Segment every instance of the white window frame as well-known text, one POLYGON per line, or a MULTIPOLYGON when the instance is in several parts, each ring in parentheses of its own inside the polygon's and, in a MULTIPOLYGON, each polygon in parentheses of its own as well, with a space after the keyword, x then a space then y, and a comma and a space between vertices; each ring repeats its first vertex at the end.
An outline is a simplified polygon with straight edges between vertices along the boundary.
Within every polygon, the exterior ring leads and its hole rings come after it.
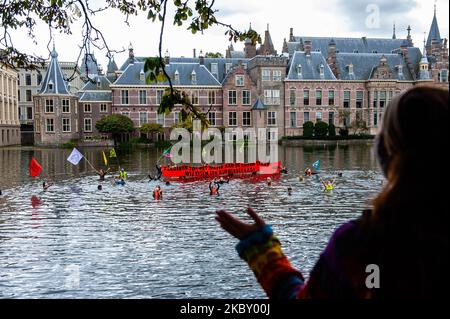
POLYGON ((235 90, 228 90, 228 105, 237 105, 237 91, 235 90), (234 100, 234 104, 233 102, 234 100), (235 96, 232 96, 233 95, 235 96))
POLYGON ((160 114, 156 113, 156 123, 162 125, 164 128, 165 126, 165 114, 160 114))
POLYGON ((217 77, 218 77, 218 63, 211 63, 211 73, 217 77))
POLYGON ((85 104, 83 106, 84 113, 92 113, 92 105, 89 103, 85 104), (87 111, 87 107, 88 105, 88 109, 87 111))
POLYGON ((251 91, 249 90, 242 90, 242 105, 251 105, 251 91), (246 103, 244 95, 244 92, 248 93, 248 95, 247 99, 248 99, 247 103, 246 103))
POLYGON ((54 133, 55 131, 55 119, 53 118, 46 118, 45 125, 45 132, 48 133, 54 133), (49 126, 49 124, 50 126, 51 124, 52 130, 48 130, 49 126), (49 122, 50 120, 51 122, 51 123, 50 125, 49 122))
POLYGON ((62 113, 70 113, 70 99, 63 99, 61 100, 62 108, 62 113), (67 105, 64 105, 64 102, 67 101, 67 105), (63 110, 67 107, 68 110, 67 111, 63 110))
POLYGON ((262 69, 261 74, 262 81, 270 81, 270 76, 271 74, 270 69, 262 69))
POLYGON ((92 131, 92 118, 84 118, 83 121, 83 131, 86 132, 91 133, 92 131), (90 128, 91 129, 86 129, 87 126, 86 123, 89 122, 90 128))
POLYGON ((147 104, 147 90, 139 90, 139 103, 140 105, 144 105, 147 104))
POLYGON ((144 111, 145 112, 139 112, 139 126, 140 128, 143 124, 148 123, 149 123, 148 116, 148 112, 144 111), (142 121, 141 114, 146 114, 145 119, 145 121, 142 121))
POLYGON ((267 126, 276 126, 277 124, 277 112, 275 111, 267 111, 267 126))
POLYGON ((237 125, 237 112, 235 111, 232 111, 228 112, 228 126, 232 127, 236 127, 237 125), (231 120, 233 119, 234 124, 231 124, 231 120), (232 117, 231 115, 233 114, 234 116, 232 117))
POLYGON ((316 121, 323 121, 323 113, 319 111, 320 112, 316 112, 316 121))
POLYGON ((297 126, 297 112, 295 111, 290 111, 289 122, 289 127, 292 128, 296 128, 297 126), (294 115, 294 117, 291 116, 294 115), (295 121, 292 121, 293 120, 295 121), (292 123, 293 122, 295 123, 292 123))
POLYGON ((121 90, 120 92, 121 104, 124 105, 128 105, 129 103, 129 90, 121 90))
POLYGON ((225 73, 228 74, 232 67, 232 63, 225 63, 225 73))
POLYGON ((242 114, 242 125, 246 127, 248 127, 252 125, 251 120, 251 112, 249 111, 244 111, 242 114), (246 118, 245 114, 249 116, 246 118), (248 124, 246 124, 246 119, 248 122, 248 124))
POLYGON ((216 126, 216 112, 209 112, 208 115, 208 120, 211 126, 216 126))
POLYGON ((70 133, 71 131, 71 119, 69 118, 62 118, 62 132, 65 133, 70 133), (68 124, 67 124, 69 129, 67 130, 65 130, 65 126, 64 121, 67 120, 68 120, 68 124))
POLYGON ((45 112, 43 113, 54 113, 54 100, 52 99, 46 99, 45 102, 45 112), (50 102, 52 103, 47 103, 50 102), (51 107, 51 111, 50 109, 51 107))
POLYGON ((273 81, 277 81, 277 82, 282 80, 282 74, 281 70, 273 70, 272 73, 272 79, 273 81))
POLYGON ((162 97, 164 93, 164 90, 160 89, 157 89, 156 92, 155 104, 157 105, 161 105, 160 104, 162 100, 162 97))
POLYGON ((216 91, 211 90, 209 91, 208 92, 208 105, 215 105, 216 103, 216 91))
POLYGON ((195 90, 191 91, 191 103, 194 105, 199 105, 199 100, 200 102, 199 96, 199 92, 198 90, 195 90))
POLYGON ((106 103, 101 103, 100 106, 100 113, 107 113, 108 111, 108 107, 106 103), (104 105, 104 109, 102 108, 104 105))
POLYGON ((245 85, 244 82, 245 84, 245 79, 244 75, 236 75, 235 78, 235 84, 237 87, 241 87, 245 85))

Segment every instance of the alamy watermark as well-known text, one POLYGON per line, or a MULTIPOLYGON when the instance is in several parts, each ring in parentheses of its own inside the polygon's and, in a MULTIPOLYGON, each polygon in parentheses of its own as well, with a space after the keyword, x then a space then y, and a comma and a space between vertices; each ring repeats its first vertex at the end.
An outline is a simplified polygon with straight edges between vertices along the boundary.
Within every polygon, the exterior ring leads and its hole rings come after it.
POLYGON ((170 140, 178 140, 178 142, 172 146, 170 154, 172 162, 176 164, 185 163, 208 164, 235 163, 244 163, 246 156, 249 163, 258 161, 263 162, 278 162, 278 128, 248 128, 244 129, 240 128, 226 128, 223 134, 218 128, 209 128, 202 130, 201 123, 198 119, 193 122, 193 130, 191 134, 186 128, 175 128, 171 131, 170 140), (209 141, 209 142, 202 146, 202 141, 209 141))
POLYGON ((378 265, 374 264, 369 264, 368 266, 367 264, 365 271, 370 274, 366 277, 365 284, 368 289, 380 288, 380 269, 378 265))

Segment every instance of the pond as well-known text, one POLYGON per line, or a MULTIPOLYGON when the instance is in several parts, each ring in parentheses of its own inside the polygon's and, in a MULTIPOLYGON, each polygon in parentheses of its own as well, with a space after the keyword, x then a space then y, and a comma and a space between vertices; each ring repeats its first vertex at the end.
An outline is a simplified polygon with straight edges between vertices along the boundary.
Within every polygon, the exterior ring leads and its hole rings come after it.
MULTIPOLYGON (((149 182, 147 174, 154 174, 154 165, 161 153, 161 149, 138 149, 128 154, 119 154, 120 163, 129 172, 126 186, 116 186, 110 175, 102 183, 83 159, 77 167, 66 161, 71 150, 16 147, 0 148, 0 189, 4 192, 0 199, 0 298, 266 298, 245 262, 240 260, 235 250, 236 240, 219 228, 214 218, 216 209, 225 209, 246 218, 245 207, 252 206, 271 225, 282 242, 284 251, 296 268, 300 269, 307 277, 332 233, 344 221, 357 217, 381 188, 384 182, 370 144, 353 146, 279 147, 279 158, 289 171, 268 186, 262 180, 234 179, 221 187, 220 196, 210 197, 207 181, 162 185, 164 199, 156 202, 150 194, 158 182, 149 182), (324 192, 317 175, 300 182, 304 168, 317 160, 321 161, 320 176, 330 177, 338 172, 343 173, 332 192, 324 192), (29 176, 28 165, 33 155, 43 167, 41 175, 35 179, 29 176), (45 193, 42 189, 43 179, 54 183, 45 193), (294 189, 291 197, 286 191, 290 185, 294 189), (99 183, 103 184, 103 190, 96 190, 99 183)), ((79 149, 95 167, 102 167, 102 149, 79 149)), ((117 168, 116 159, 110 159, 113 172, 117 168)))

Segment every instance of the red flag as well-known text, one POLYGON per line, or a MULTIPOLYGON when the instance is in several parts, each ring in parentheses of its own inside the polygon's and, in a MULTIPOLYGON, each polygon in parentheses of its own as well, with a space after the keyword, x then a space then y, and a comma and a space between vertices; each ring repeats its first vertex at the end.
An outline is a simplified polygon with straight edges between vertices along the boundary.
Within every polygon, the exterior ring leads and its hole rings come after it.
POLYGON ((30 166, 30 175, 33 177, 35 177, 39 175, 42 170, 42 168, 39 163, 38 163, 34 157, 31 159, 30 166))

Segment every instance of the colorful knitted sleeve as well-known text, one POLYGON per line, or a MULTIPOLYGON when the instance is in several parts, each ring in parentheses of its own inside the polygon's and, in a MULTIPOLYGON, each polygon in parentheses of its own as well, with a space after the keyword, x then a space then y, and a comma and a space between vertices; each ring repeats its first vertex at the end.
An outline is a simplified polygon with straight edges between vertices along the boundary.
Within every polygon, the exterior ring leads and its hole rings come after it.
POLYGON ((240 257, 246 261, 269 298, 278 299, 294 299, 297 295, 304 285, 304 279, 301 273, 292 267, 286 256, 282 252, 280 241, 274 235, 270 225, 265 225, 262 229, 253 233, 249 236, 238 243, 236 249, 240 257))

